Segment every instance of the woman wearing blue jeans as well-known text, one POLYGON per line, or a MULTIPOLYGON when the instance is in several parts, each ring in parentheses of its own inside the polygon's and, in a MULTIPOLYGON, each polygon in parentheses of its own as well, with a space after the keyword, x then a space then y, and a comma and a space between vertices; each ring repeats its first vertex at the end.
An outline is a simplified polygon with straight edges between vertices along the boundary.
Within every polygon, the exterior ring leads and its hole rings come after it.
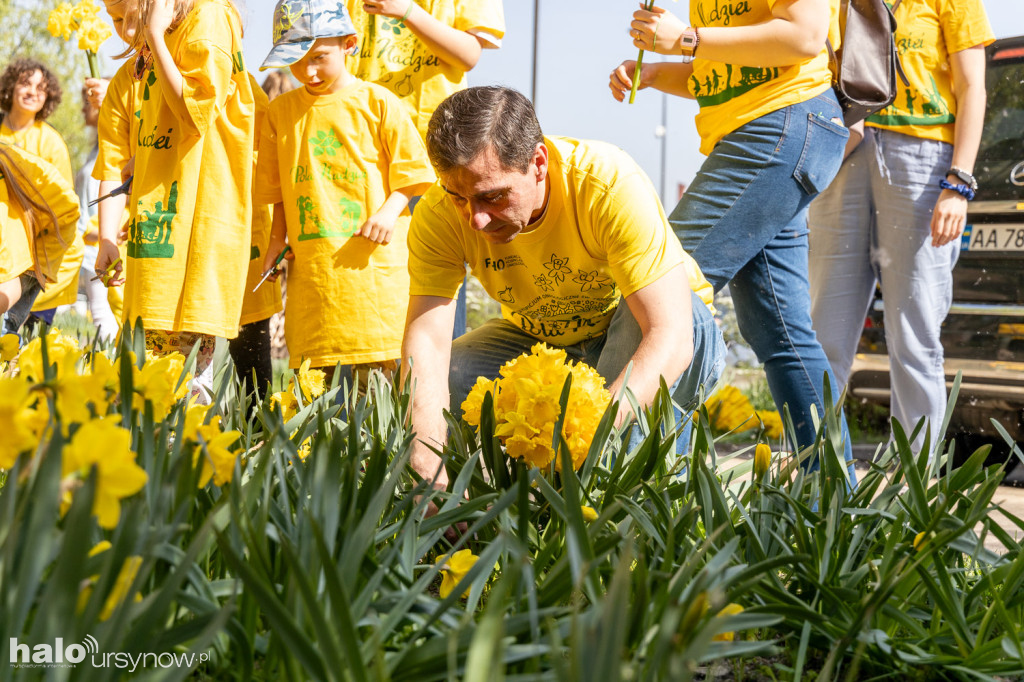
MULTIPOLYGON (((815 437, 811 406, 822 416, 826 403, 838 401, 839 391, 810 321, 807 211, 812 199, 830 183, 840 166, 848 132, 842 121, 842 111, 832 92, 825 40, 832 27, 829 0, 750 0, 733 4, 715 0, 690 0, 690 26, 660 7, 635 12, 630 32, 636 47, 678 57, 671 61, 643 64, 638 85, 697 100, 701 107, 696 122, 706 160, 669 220, 683 244, 717 291, 729 283, 741 333, 763 363, 772 395, 780 410, 787 405, 794 421, 798 449, 811 445, 815 437), (830 374, 831 395, 825 394, 824 375, 830 374)), ((625 61, 611 75, 610 88, 620 102, 631 87, 636 62, 625 61)), ((846 460, 853 459, 844 417, 842 423, 846 460)))

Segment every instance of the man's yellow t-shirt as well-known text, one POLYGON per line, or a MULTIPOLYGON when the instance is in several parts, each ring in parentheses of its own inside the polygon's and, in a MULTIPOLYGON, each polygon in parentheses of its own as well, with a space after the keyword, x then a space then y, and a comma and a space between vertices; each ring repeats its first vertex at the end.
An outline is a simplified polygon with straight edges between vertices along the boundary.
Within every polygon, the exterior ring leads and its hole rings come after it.
MULTIPOLYGON (((38 156, 54 166, 67 181, 73 185, 73 178, 69 152, 65 142, 59 133, 46 122, 37 120, 24 131, 16 133, 9 129, 5 116, 0 125, 0 142, 15 146, 38 156)), ((84 254, 84 241, 81 235, 75 235, 61 258, 56 281, 37 296, 32 307, 33 311, 45 310, 62 305, 73 304, 77 299, 78 283, 80 268, 84 254)))
POLYGON ((48 283, 46 292, 55 287, 66 256, 77 234, 77 223, 80 210, 78 199, 73 187, 60 170, 37 155, 0 142, 0 149, 9 165, 10 176, 26 194, 36 202, 48 206, 57 219, 57 230, 52 226, 48 218, 42 215, 36 216, 41 231, 30 241, 27 218, 19 205, 10 197, 7 177, 0 180, 0 228, 2 232, 0 243, 0 281, 7 281, 38 265, 40 272, 48 283))
POLYGON ((197 0, 180 26, 166 37, 167 46, 183 78, 184 107, 165 97, 155 68, 145 73, 136 139, 136 159, 131 198, 124 305, 126 322, 141 317, 147 329, 176 332, 187 331, 232 338, 237 334, 250 251, 252 168, 255 104, 250 79, 244 65, 240 24, 229 0, 197 0))
MULTIPOLYGON (((828 52, 823 43, 822 50, 817 56, 794 65, 782 67, 749 67, 701 59, 698 45, 693 73, 686 85, 701 107, 695 121, 701 138, 700 152, 707 155, 722 138, 747 123, 777 110, 812 99, 832 86, 828 52)), ((743 0, 739 2, 727 2, 723 0, 690 0, 690 24, 695 27, 735 27, 759 24, 773 19, 771 9, 779 0, 743 0)), ((837 15, 833 12, 829 33, 833 45, 839 44, 837 15)))
POLYGON ((410 294, 453 298, 463 280, 465 262, 491 296, 500 302, 504 318, 540 340, 562 347, 604 334, 621 296, 629 296, 681 264, 686 266, 690 286, 710 308, 714 290, 669 227, 659 199, 647 176, 625 152, 607 143, 546 136, 549 157, 547 205, 541 218, 507 244, 493 244, 471 229, 466 215, 439 183, 429 190, 417 206, 409 238, 410 294))
POLYGON ((898 82, 896 99, 891 105, 867 119, 865 125, 893 130, 914 137, 954 143, 957 104, 953 89, 949 55, 979 45, 987 45, 995 39, 981 0, 906 0, 898 6, 895 14, 897 22, 896 41, 901 62, 910 85, 898 82))
POLYGON ((408 294, 407 254, 408 210, 396 222, 391 243, 382 245, 354 235, 394 190, 422 188, 436 180, 423 143, 406 110, 393 94, 374 84, 357 81, 335 93, 317 97, 300 88, 272 100, 260 140, 255 203, 284 204, 289 243, 296 257, 289 267, 285 333, 293 368, 308 358, 313 366, 378 362, 400 357, 408 294))
MULTIPOLYGON (((360 40, 358 52, 347 60, 350 73, 363 80, 379 84, 397 95, 407 107, 420 134, 425 137, 429 119, 439 104, 450 95, 466 87, 466 72, 459 67, 442 61, 398 19, 366 14, 362 0, 346 0, 347 7, 360 40)), ((499 47, 505 30, 504 14, 500 0, 416 0, 421 8, 443 24, 478 37, 486 47, 499 47)))
MULTIPOLYGON (((239 326, 267 319, 282 309, 281 281, 265 282, 257 288, 261 278, 264 254, 269 244, 272 221, 272 205, 254 202, 252 208, 252 227, 250 253, 239 326)), ((253 156, 253 196, 255 196, 256 167, 260 134, 269 104, 267 96, 250 74, 250 79, 256 103, 256 143, 253 156)))

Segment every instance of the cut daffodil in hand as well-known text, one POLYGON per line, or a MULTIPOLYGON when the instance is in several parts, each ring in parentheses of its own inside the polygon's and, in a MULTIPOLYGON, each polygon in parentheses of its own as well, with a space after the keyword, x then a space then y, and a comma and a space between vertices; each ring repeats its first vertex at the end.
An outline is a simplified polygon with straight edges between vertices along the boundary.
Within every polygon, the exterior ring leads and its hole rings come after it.
MULTIPOLYGON (((630 105, 634 102, 639 86, 644 54, 645 50, 641 48, 639 51, 635 66, 629 100, 630 105)), ((646 11, 652 11, 654 7, 654 0, 646 0, 641 4, 646 11)))
POLYGON ((74 5, 64 1, 49 13, 47 27, 49 31, 54 37, 69 40, 74 32, 78 32, 78 47, 86 52, 91 77, 100 78, 97 54, 100 45, 112 35, 112 30, 99 16, 100 7, 92 0, 82 0, 74 5))

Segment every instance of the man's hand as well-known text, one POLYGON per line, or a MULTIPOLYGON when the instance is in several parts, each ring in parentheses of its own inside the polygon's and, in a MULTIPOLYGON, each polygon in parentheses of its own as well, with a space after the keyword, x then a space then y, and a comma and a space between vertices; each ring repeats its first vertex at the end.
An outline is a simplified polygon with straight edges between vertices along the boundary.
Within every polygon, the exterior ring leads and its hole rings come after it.
POLYGON ((939 196, 933 212, 930 226, 933 246, 940 247, 960 237, 965 226, 968 203, 967 199, 954 190, 943 189, 939 196))

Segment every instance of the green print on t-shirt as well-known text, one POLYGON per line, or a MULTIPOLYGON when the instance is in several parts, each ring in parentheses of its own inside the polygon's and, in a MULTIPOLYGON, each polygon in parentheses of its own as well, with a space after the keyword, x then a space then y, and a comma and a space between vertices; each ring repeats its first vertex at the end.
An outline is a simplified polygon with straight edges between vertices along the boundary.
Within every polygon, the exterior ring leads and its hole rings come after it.
POLYGON ((705 3, 699 3, 697 7, 697 12, 701 26, 729 26, 734 18, 751 12, 752 10, 747 0, 742 0, 739 2, 720 2, 720 0, 715 0, 713 7, 706 9, 705 3))
POLYGON ((134 258, 174 258, 174 245, 170 243, 172 235, 172 224, 177 212, 178 183, 176 181, 171 184, 166 211, 161 200, 155 203, 153 211, 140 210, 129 227, 129 239, 127 247, 128 256, 134 258))
POLYGON ((737 67, 731 64, 724 64, 726 71, 724 77, 716 67, 703 80, 692 75, 689 82, 691 91, 701 107, 714 106, 724 103, 778 77, 779 69, 770 67, 766 68, 741 66, 737 67))
POLYGON ((299 213, 300 233, 297 241, 304 241, 332 237, 350 237, 360 228, 362 208, 358 203, 343 197, 338 200, 337 212, 325 219, 320 216, 316 203, 309 196, 299 196, 296 202, 299 213))
POLYGON ((885 126, 926 125, 941 125, 955 122, 955 116, 950 112, 946 103, 940 93, 935 79, 929 74, 931 87, 929 91, 923 92, 911 87, 906 87, 902 93, 898 93, 896 99, 893 104, 868 118, 869 122, 885 126), (902 111, 896 108, 902 104, 902 111))
POLYGON ((310 143, 313 148, 313 156, 327 155, 332 157, 336 155, 336 150, 341 148, 341 143, 333 129, 325 131, 317 131, 310 139, 310 143))

